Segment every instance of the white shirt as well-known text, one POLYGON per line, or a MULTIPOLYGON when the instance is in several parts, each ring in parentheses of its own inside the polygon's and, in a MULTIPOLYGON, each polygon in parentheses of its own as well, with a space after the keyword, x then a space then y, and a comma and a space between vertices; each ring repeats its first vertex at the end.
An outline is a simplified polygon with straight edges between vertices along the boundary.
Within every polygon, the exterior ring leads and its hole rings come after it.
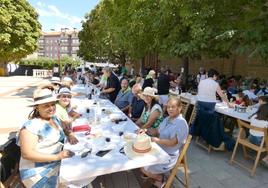
MULTIPOLYGON (((268 121, 260 120, 256 119, 257 115, 254 115, 250 120, 250 124, 253 126, 261 128, 267 128, 268 126, 268 121)), ((250 129, 250 131, 249 131, 251 135, 260 137, 265 135, 263 134, 265 133, 258 131, 257 131, 250 129)))
POLYGON ((256 99, 257 98, 257 94, 256 96, 252 91, 248 90, 246 90, 242 92, 246 95, 247 95, 250 100, 256 99))
POLYGON ((216 81, 210 78, 208 78, 204 80, 201 80, 198 86, 198 101, 209 102, 216 102, 216 92, 219 85, 216 81))

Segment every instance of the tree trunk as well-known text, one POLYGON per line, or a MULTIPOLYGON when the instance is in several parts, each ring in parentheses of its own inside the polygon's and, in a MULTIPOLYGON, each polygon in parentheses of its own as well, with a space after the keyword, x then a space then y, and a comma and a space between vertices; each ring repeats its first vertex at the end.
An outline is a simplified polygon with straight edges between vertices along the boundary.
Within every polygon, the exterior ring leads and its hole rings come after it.
POLYGON ((144 76, 145 66, 145 57, 143 57, 140 62, 140 73, 142 77, 144 76))
POLYGON ((182 69, 181 71, 183 83, 186 87, 187 89, 188 87, 188 81, 189 65, 189 57, 183 57, 182 60, 182 69))
POLYGON ((1 63, 0 61, 0 76, 8 76, 8 74, 7 63, 1 63))
POLYGON ((126 54, 124 52, 120 54, 120 64, 123 66, 125 66, 126 62, 126 54))

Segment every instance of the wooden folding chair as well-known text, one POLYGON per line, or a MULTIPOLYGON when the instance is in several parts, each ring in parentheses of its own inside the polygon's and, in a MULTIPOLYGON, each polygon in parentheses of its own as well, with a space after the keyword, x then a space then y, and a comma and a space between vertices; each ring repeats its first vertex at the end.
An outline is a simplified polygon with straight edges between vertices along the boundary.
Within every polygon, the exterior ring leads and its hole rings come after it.
POLYGON ((253 126, 249 124, 238 119, 237 119, 239 130, 239 131, 236 143, 230 160, 230 164, 235 163, 241 167, 247 170, 251 173, 251 176, 254 176, 256 172, 257 165, 258 165, 261 153, 266 152, 268 152, 268 143, 267 128, 261 128, 253 126), (257 131, 263 132, 264 134, 260 146, 253 144, 245 137, 245 130, 247 129, 251 129, 257 131), (236 151, 237 153, 238 144, 241 144, 243 148, 243 153, 245 158, 250 158, 254 160, 254 164, 252 169, 245 166, 241 163, 237 161, 233 158, 235 158, 236 151), (255 158, 247 154, 247 148, 249 148, 257 152, 257 154, 255 158))
POLYGON ((171 171, 171 173, 168 178, 167 182, 165 186, 165 188, 170 188, 173 181, 175 177, 181 183, 187 188, 189 187, 189 176, 188 172, 187 155, 187 151, 189 147, 192 137, 191 135, 188 135, 186 142, 183 147, 181 152, 179 156, 175 166, 171 171), (181 169, 182 167, 184 171, 184 181, 183 181, 178 177, 177 176, 177 171, 181 169))
POLYGON ((196 117, 197 111, 196 105, 195 104, 192 110, 190 118, 188 122, 189 127, 191 127, 193 124, 196 117))
POLYGON ((190 106, 190 100, 184 97, 180 97, 180 98, 182 105, 182 114, 185 119, 188 118, 186 116, 190 106))

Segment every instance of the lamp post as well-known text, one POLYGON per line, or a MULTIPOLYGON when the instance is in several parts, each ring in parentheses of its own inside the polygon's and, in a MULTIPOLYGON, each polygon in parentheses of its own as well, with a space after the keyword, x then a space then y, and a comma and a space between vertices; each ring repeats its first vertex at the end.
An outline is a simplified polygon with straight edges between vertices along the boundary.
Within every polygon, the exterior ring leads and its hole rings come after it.
POLYGON ((61 70, 60 57, 60 49, 61 45, 59 44, 61 44, 61 40, 59 38, 57 41, 57 52, 58 58, 59 72, 60 77, 61 75, 61 70))

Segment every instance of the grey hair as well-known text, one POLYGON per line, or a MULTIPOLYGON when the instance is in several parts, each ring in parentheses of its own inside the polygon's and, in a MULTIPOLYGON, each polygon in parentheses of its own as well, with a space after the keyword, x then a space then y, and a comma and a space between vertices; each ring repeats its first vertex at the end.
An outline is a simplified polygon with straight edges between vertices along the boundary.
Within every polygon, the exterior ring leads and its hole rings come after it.
POLYGON ((103 70, 110 73, 112 72, 112 68, 108 66, 104 66, 106 67, 103 67, 103 70))

